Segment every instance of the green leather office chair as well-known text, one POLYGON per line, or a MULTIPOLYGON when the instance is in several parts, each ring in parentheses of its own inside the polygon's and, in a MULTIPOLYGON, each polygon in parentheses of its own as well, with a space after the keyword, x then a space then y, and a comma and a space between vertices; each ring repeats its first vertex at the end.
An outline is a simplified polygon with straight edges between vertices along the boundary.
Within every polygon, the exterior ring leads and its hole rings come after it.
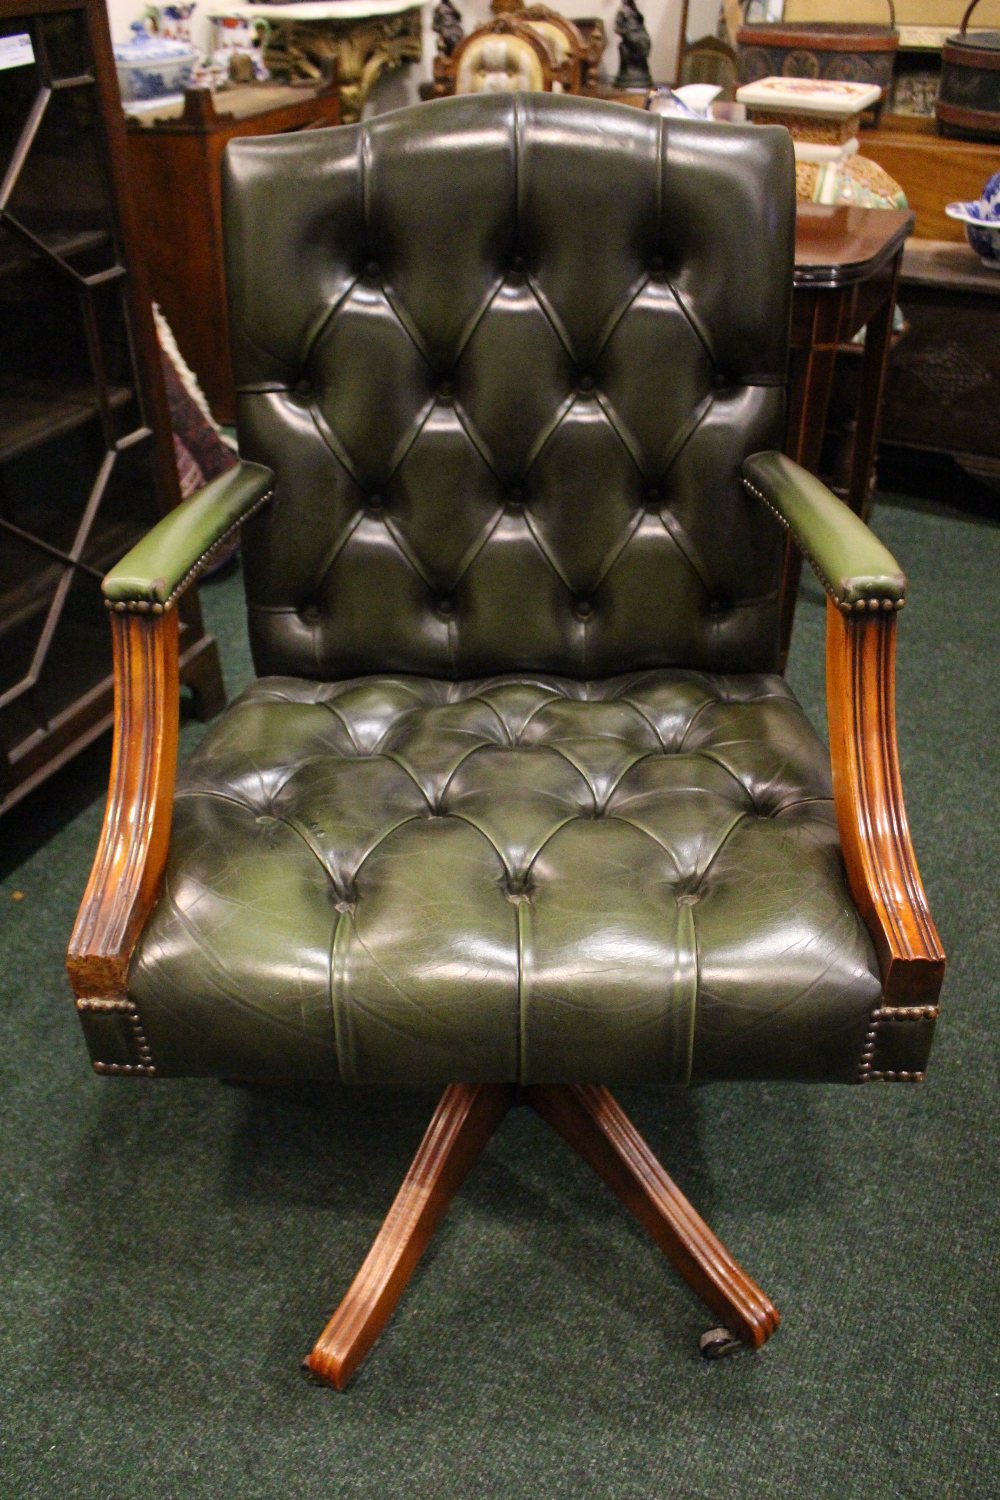
POLYGON ((794 191, 791 140, 783 130, 697 125, 577 97, 509 96, 452 98, 351 127, 233 143, 225 172, 228 266, 242 464, 169 515, 106 579, 118 674, 118 725, 106 828, 71 946, 69 970, 97 1072, 122 1076, 215 1075, 444 1086, 441 1103, 371 1255, 307 1361, 318 1378, 342 1386, 381 1329, 451 1195, 512 1102, 531 1104, 606 1177, 720 1319, 705 1352, 764 1343, 778 1315, 672 1184, 607 1090, 614 1084, 678 1085, 735 1079, 862 1081, 922 1078, 944 964, 908 840, 894 743, 892 651, 906 582, 886 548, 818 482, 780 455, 791 291, 794 191), (256 679, 211 729, 175 786, 177 597, 240 525, 256 679), (811 561, 829 594, 829 754, 777 673, 784 527, 811 561))

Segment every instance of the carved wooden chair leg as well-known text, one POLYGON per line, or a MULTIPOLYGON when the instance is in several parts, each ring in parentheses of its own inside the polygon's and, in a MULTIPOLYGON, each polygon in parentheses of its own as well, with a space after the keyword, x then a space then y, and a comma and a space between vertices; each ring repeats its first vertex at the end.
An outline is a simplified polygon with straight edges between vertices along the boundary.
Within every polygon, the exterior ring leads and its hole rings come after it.
POLYGON ((405 1179, 366 1258, 346 1294, 304 1362, 304 1368, 319 1381, 343 1389, 387 1323, 420 1258, 455 1193, 512 1104, 515 1090, 508 1084, 454 1085, 445 1090, 405 1179))
MULTIPOLYGON (((778 1327, 779 1316, 772 1303, 737 1264, 666 1173, 636 1129, 606 1088, 593 1085, 532 1086, 525 1091, 526 1101, 593 1167, 650 1234, 702 1301, 718 1315, 733 1338, 758 1349, 778 1327)), ((727 1345, 721 1337, 716 1344, 705 1343, 715 1335, 706 1335, 701 1348, 706 1355, 723 1351, 727 1345)))

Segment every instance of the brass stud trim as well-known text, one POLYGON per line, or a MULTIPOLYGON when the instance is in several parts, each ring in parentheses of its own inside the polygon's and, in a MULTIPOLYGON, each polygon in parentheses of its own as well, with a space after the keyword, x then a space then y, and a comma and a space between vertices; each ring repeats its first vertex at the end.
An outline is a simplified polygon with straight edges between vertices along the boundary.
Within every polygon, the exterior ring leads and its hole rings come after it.
POLYGON ((131 1076, 152 1077, 156 1076, 156 1070, 154 1066, 147 1064, 120 1064, 95 1061, 93 1065, 93 1070, 100 1075, 131 1076))
POLYGON ((874 1070, 867 1073, 859 1080, 864 1083, 880 1082, 922 1083, 926 1081, 926 1074, 921 1071, 907 1072, 909 1071, 874 1070))
POLYGON ((937 1019, 940 1014, 940 1007, 936 1004, 910 1007, 894 1006, 882 1007, 875 1011, 872 1018, 876 1026, 885 1021, 890 1022, 897 1021, 911 1021, 921 1019, 937 1019))
MULTIPOLYGON (((803 555, 813 569, 826 591, 842 613, 892 611, 901 610, 905 604, 905 597, 895 600, 874 598, 851 601, 845 598, 825 574, 813 555, 796 537, 796 544, 803 555)), ((769 510, 785 531, 791 533, 791 528, 787 520, 762 491, 743 475, 741 481, 745 488, 769 510)))
POLYGON ((858 1076, 858 1081, 864 1083, 876 1081, 897 1082, 924 1082, 926 1075, 921 1071, 895 1070, 878 1069, 873 1066, 880 1038, 880 1031, 883 1026, 936 1020, 940 1013, 940 1007, 936 1005, 915 1006, 884 1006, 877 1008, 872 1014, 860 1057, 858 1076))
POLYGON ((76 1000, 76 1009, 82 1013, 117 1013, 125 1016, 129 1034, 129 1044, 136 1059, 134 1064, 109 1063, 98 1060, 93 1063, 94 1071, 100 1074, 155 1076, 157 1071, 153 1061, 152 1052, 135 1004, 126 998, 83 997, 76 1000))
POLYGON ((134 600, 120 601, 105 600, 105 609, 119 613, 131 613, 160 615, 171 611, 179 598, 213 558, 232 538, 242 527, 248 519, 274 498, 274 490, 270 489, 217 538, 212 543, 182 577, 165 601, 134 600))

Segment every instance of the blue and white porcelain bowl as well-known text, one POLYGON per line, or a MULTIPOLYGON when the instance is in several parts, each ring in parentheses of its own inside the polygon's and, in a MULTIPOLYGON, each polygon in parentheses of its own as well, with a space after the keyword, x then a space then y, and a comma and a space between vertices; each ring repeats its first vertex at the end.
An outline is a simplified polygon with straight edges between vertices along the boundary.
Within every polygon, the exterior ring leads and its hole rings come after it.
POLYGON ((132 40, 113 47, 120 91, 123 101, 128 102, 158 98, 164 95, 181 92, 190 83, 193 66, 198 57, 196 49, 185 42, 148 33, 140 23, 134 23, 132 40))
POLYGON ((1000 171, 990 177, 983 189, 979 200, 947 204, 945 211, 948 216, 963 223, 969 245, 979 256, 983 264, 993 269, 1000 270, 1000 171))

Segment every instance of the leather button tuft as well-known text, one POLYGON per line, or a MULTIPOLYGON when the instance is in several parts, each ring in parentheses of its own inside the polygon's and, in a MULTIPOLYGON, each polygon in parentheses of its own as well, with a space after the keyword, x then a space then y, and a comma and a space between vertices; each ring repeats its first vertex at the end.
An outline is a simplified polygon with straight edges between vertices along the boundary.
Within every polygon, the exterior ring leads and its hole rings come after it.
POLYGON ((301 399, 309 399, 313 393, 313 387, 310 381, 306 378, 302 377, 293 385, 292 390, 293 394, 301 399))
POLYGON ((455 607, 454 600, 449 597, 443 597, 438 599, 435 605, 436 612, 443 618, 449 618, 453 616, 455 612, 455 607))
POLYGON ((646 506, 651 510, 658 510, 662 504, 663 498, 663 491, 657 486, 651 486, 647 489, 646 496, 646 506))
POLYGON ((700 894, 697 892, 687 892, 676 896, 676 904, 679 906, 692 906, 700 901, 700 894))
POLYGON ((731 377, 720 371, 716 371, 713 376, 712 383, 715 390, 723 390, 729 388, 732 384, 731 377))
POLYGON ((589 375, 581 375, 578 380, 577 385, 577 389, 582 394, 589 394, 593 392, 595 387, 595 383, 593 377, 589 375))
POLYGON ((346 885, 337 891, 335 886, 335 893, 338 898, 335 903, 335 909, 342 914, 353 913, 357 904, 358 896, 356 887, 351 883, 346 885))
POLYGON ((444 403, 451 403, 454 393, 452 383, 448 380, 444 380, 439 385, 437 394, 440 401, 444 403))
POLYGON ((302 608, 300 612, 300 616, 304 622, 310 625, 314 625, 318 623, 322 617, 320 608, 315 604, 309 604, 302 608))
POLYGON ((511 270, 517 274, 523 274, 526 269, 526 258, 522 255, 516 255, 512 258, 511 265, 511 270))
POLYGON ((371 513, 377 514, 382 512, 384 505, 384 501, 381 494, 376 493, 369 496, 366 502, 366 509, 371 513))
POLYGON ((380 263, 375 259, 370 259, 366 264, 364 270, 365 276, 370 279, 377 279, 380 275, 380 263))
POLYGON ((516 874, 506 878, 503 882, 503 889, 506 896, 512 903, 517 904, 528 900, 534 888, 533 884, 529 876, 525 874, 516 874))
POLYGON ((519 510, 524 507, 526 496, 524 488, 520 486, 514 486, 508 493, 506 499, 507 506, 513 510, 519 510))
POLYGON ((575 602, 574 608, 574 612, 578 619, 583 620, 589 619, 593 613, 593 605, 591 601, 587 599, 580 599, 575 602))
POLYGON ((660 255, 653 255, 648 262, 650 272, 654 274, 662 272, 665 267, 665 263, 664 258, 660 255))

